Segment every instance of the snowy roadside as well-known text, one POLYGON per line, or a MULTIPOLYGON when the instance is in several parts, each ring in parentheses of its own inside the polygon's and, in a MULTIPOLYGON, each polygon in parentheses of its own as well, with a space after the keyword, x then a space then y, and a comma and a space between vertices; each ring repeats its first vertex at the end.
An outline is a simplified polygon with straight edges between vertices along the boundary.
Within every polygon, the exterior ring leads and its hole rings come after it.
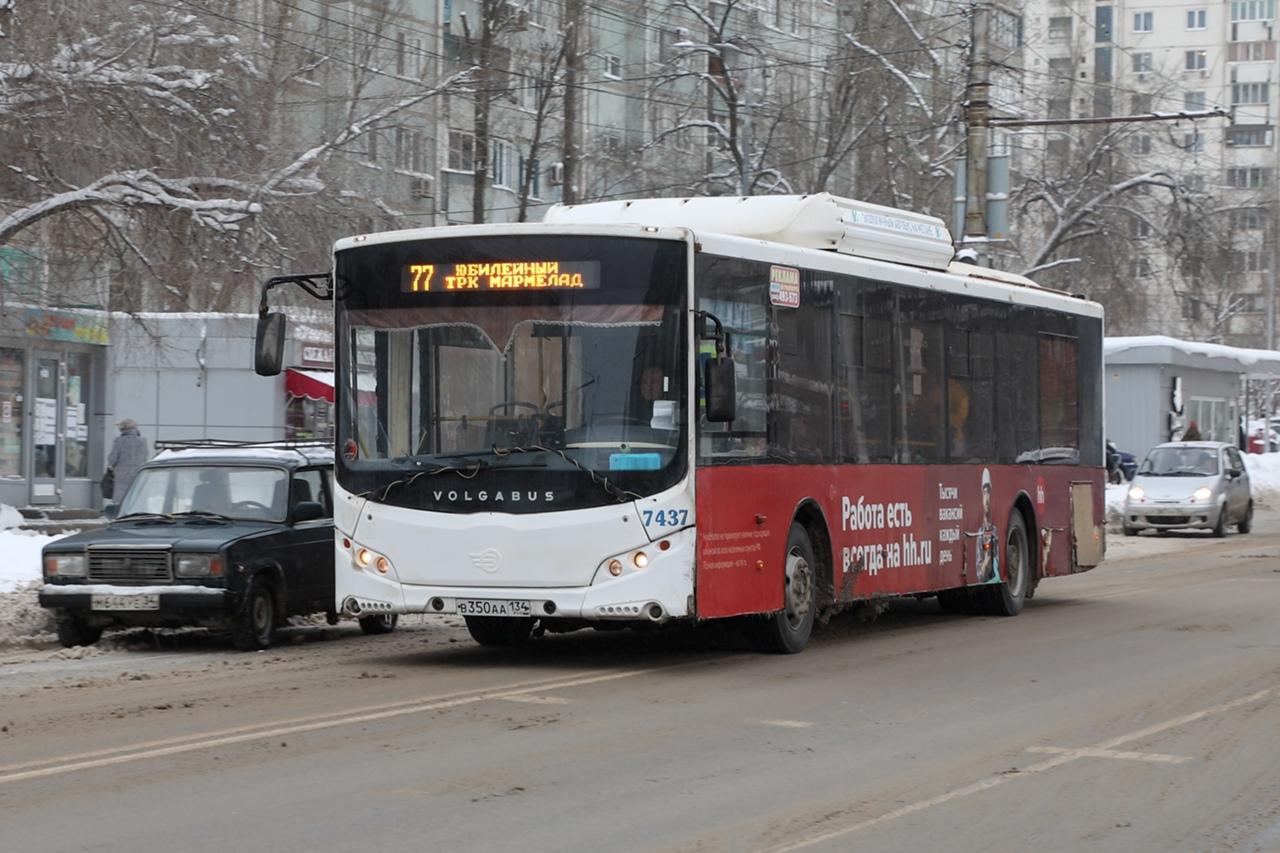
POLYGON ((41 551, 44 545, 68 534, 50 535, 16 529, 24 521, 16 509, 0 504, 0 647, 18 645, 45 645, 53 640, 53 623, 47 611, 40 607, 37 601, 37 592, 42 578, 41 563, 41 551))

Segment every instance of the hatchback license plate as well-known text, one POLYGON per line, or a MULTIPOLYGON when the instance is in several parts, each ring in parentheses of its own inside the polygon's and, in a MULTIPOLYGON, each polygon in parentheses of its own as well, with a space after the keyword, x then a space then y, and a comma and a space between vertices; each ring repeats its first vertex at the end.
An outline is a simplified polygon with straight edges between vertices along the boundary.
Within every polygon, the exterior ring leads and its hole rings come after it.
POLYGON ((158 610, 160 605, 160 596, 153 594, 144 594, 140 595, 91 595, 91 610, 100 611, 121 611, 158 610))
POLYGON ((466 616, 528 617, 532 614, 531 602, 526 600, 459 599, 457 603, 457 614, 466 616))

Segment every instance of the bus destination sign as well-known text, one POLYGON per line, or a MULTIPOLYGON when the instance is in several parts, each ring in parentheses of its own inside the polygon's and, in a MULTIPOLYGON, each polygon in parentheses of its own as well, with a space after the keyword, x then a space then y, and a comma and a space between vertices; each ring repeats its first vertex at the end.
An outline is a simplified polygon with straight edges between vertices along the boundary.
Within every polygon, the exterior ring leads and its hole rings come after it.
POLYGON ((496 261, 449 263, 444 264, 412 263, 405 266, 402 275, 402 291, 412 293, 441 293, 455 291, 531 291, 599 289, 601 274, 599 261, 576 261, 533 260, 529 261, 496 261))

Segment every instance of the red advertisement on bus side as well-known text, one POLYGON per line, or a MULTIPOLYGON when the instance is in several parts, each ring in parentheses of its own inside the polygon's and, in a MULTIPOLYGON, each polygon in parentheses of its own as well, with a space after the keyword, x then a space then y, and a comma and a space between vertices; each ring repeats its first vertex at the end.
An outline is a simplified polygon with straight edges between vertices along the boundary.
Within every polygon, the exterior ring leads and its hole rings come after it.
POLYGON ((1072 486, 1088 485, 1092 492, 1092 523, 1084 535, 1101 536, 1104 517, 1104 473, 1099 469, 1071 466, 973 465, 865 465, 844 467, 763 465, 702 468, 697 474, 698 565, 696 579, 697 616, 707 618, 776 610, 782 606, 783 568, 789 527, 801 505, 811 501, 821 512, 826 532, 811 536, 819 560, 829 559, 835 599, 849 601, 1000 582, 1004 538, 1015 506, 1024 516, 1037 574, 1041 578, 1086 570, 1073 560, 1072 486))

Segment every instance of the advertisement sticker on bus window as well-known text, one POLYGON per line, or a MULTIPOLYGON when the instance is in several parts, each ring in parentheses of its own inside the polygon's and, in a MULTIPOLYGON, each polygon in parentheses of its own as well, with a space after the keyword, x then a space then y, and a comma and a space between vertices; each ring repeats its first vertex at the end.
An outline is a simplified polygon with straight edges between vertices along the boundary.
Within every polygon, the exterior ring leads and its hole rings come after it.
POLYGON ((769 291, 771 304, 779 307, 796 308, 800 306, 800 272, 798 268, 775 266, 770 266, 770 282, 769 291))

